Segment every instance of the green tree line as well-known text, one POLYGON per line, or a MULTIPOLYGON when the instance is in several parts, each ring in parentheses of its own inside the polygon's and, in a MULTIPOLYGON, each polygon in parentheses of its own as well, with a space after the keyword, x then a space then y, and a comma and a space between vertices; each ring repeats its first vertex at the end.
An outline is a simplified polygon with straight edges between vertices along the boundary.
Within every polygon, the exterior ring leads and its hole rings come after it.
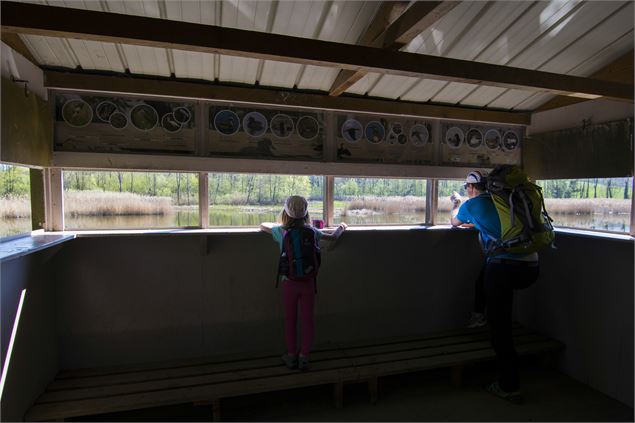
MULTIPOLYGON (((93 171, 64 171, 63 175, 64 189, 68 191, 97 191, 130 192, 142 195, 171 197, 176 205, 194 205, 198 203, 198 175, 194 173, 93 171)), ((319 176, 297 176, 238 174, 221 174, 209 173, 209 204, 280 204, 289 194, 302 195, 312 200, 321 200, 323 195, 323 178, 319 176)), ((631 178, 593 178, 589 179, 569 179, 536 181, 542 187, 546 198, 602 198, 631 199, 633 190, 631 178)), ((355 178, 335 178, 335 198, 339 200, 362 196, 426 196, 426 180, 416 179, 355 178)), ((0 197, 21 197, 29 195, 29 170, 23 167, 0 165, 0 197)), ((449 196, 454 190, 464 193, 462 181, 440 179, 438 189, 439 196, 449 196)))

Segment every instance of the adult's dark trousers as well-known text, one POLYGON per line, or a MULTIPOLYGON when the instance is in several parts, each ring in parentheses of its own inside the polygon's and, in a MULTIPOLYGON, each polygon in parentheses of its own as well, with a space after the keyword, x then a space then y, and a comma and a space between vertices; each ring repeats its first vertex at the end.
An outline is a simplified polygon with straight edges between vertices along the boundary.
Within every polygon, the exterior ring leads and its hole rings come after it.
POLYGON ((539 273, 538 263, 526 262, 511 260, 491 261, 486 264, 484 272, 484 282, 487 307, 487 318, 491 334, 491 342, 496 354, 498 373, 498 382, 501 389, 507 392, 518 391, 520 386, 518 371, 518 361, 512 338, 512 322, 513 292, 530 286, 537 280, 539 273))

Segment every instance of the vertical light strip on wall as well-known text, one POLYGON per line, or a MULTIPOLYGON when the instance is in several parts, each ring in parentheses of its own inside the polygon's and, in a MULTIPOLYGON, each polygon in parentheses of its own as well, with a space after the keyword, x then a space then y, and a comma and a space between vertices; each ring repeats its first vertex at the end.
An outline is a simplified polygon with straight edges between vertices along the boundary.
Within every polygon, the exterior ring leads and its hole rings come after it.
POLYGON ((21 314, 23 304, 26 292, 26 289, 23 289, 20 298, 16 315, 14 322, 11 336, 6 356, 5 361, 3 365, 2 373, 0 381, 0 402, 3 398, 4 387, 11 357, 15 338, 17 333, 18 326, 21 314))

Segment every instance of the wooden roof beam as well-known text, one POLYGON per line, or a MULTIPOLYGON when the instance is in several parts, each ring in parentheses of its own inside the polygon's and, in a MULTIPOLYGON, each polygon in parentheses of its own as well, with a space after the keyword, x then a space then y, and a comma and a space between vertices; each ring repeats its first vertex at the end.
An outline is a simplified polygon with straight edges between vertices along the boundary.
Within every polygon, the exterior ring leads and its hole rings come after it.
MULTIPOLYGON (((632 50, 592 75, 591 78, 595 79, 618 82, 628 84, 632 84, 634 80, 634 52, 632 50)), ((556 96, 540 106, 533 112, 539 112, 543 111, 575 104, 580 102, 589 101, 589 99, 571 97, 567 96, 556 96)))
POLYGON ((633 101, 633 84, 626 84, 490 64, 418 54, 280 35, 153 18, 59 7, 2 1, 1 6, 2 32, 28 34, 99 41, 247 57, 320 66, 340 67, 346 69, 406 76, 547 92, 587 98, 605 97, 615 99, 633 101))
POLYGON ((258 88, 223 86, 205 83, 184 82, 162 79, 154 79, 125 76, 108 76, 71 72, 44 71, 44 85, 51 89, 151 96, 186 99, 221 101, 301 108, 353 112, 449 119, 510 124, 515 125, 530 125, 530 117, 528 113, 483 110, 463 107, 430 105, 426 104, 350 97, 332 97, 321 94, 311 94, 258 88))
MULTIPOLYGON (((394 2, 384 2, 373 21, 360 41, 359 45, 387 49, 396 51, 411 42, 414 38, 440 19, 461 2, 455 1, 415 1, 393 21, 388 21, 387 17, 398 7, 394 2), (383 26, 383 30, 377 30, 383 26)), ((329 95, 338 96, 366 75, 366 70, 341 70, 329 91, 329 95)))

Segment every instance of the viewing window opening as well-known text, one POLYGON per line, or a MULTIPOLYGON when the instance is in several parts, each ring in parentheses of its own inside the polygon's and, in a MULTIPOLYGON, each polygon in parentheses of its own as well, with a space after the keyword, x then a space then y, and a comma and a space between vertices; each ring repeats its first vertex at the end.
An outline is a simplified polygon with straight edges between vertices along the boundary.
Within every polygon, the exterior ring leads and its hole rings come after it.
POLYGON ((6 237, 29 232, 32 230, 30 189, 30 173, 29 168, 24 167, 0 164, 0 237, 6 237))
POLYGON ((291 195, 300 195, 305 197, 309 204, 309 213, 311 220, 323 219, 323 176, 297 176, 275 175, 210 173, 208 197, 209 201, 209 226, 257 226, 263 222, 277 222, 278 216, 283 208, 285 199, 291 195))
POLYGON ((426 181, 414 179, 344 178, 334 178, 334 225, 343 222, 353 225, 402 224, 421 224, 425 222, 426 192, 426 181))
POLYGON ((110 171, 63 171, 65 230, 116 229, 145 229, 199 226, 198 173, 122 172, 110 171))
POLYGON ((441 225, 450 224, 450 212, 452 208, 452 202, 450 201, 450 197, 453 191, 457 192, 462 196, 462 200, 465 201, 468 199, 466 191, 464 187, 464 180, 438 180, 438 186, 437 213, 435 223, 441 225))
POLYGON ((589 229, 616 232, 630 232, 630 224, 631 205, 633 190, 633 178, 591 178, 589 179, 573 179, 543 180, 537 181, 538 185, 542 186, 546 209, 554 221, 554 226, 584 229, 589 229))

